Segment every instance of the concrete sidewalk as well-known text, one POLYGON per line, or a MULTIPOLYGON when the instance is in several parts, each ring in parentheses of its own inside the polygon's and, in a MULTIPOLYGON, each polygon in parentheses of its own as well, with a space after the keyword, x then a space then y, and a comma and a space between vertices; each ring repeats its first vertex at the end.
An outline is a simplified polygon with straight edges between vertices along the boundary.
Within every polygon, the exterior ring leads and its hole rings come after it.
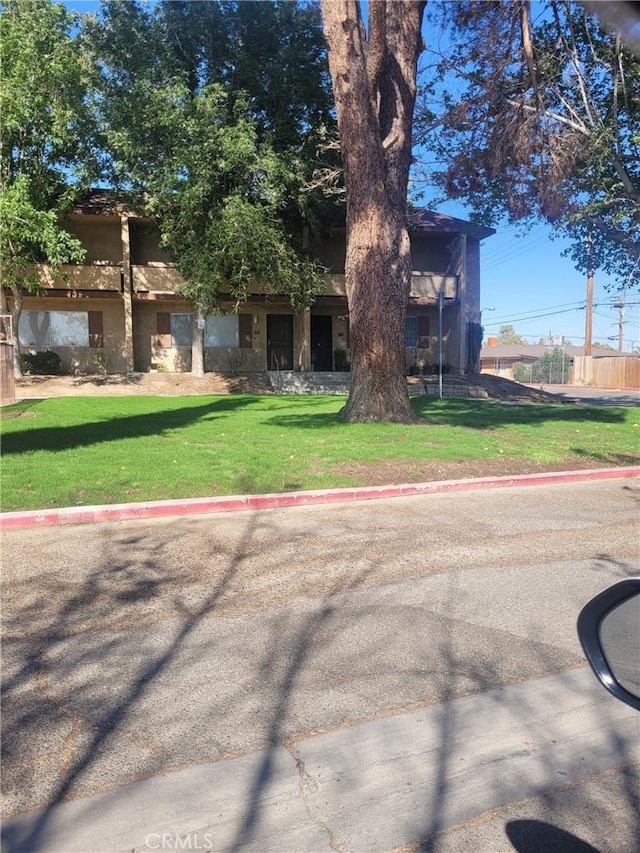
POLYGON ((488 691, 350 727, 301 737, 290 743, 140 781, 112 791, 8 819, 3 825, 3 849, 8 853, 39 851, 74 853, 127 853, 157 850, 244 851, 293 853, 386 851, 418 841, 417 849, 432 849, 419 841, 444 832, 437 850, 447 849, 446 830, 464 831, 465 822, 482 815, 484 837, 493 830, 492 846, 479 846, 476 818, 473 831, 474 850, 514 850, 504 831, 505 821, 499 809, 507 805, 584 785, 580 813, 581 839, 601 852, 633 850, 634 817, 627 806, 638 780, 627 777, 627 798, 614 791, 609 800, 598 799, 598 820, 592 820, 594 805, 585 794, 594 776, 640 759, 640 720, 635 712, 610 698, 585 667, 581 669, 488 691))

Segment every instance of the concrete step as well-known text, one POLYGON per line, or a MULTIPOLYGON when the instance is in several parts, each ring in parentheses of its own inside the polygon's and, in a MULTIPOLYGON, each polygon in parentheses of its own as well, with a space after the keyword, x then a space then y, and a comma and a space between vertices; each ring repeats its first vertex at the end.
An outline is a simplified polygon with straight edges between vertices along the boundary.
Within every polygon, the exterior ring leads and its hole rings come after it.
POLYGON ((350 387, 350 374, 346 372, 319 372, 269 371, 268 375, 273 389, 278 394, 301 394, 334 395, 348 394, 350 387))

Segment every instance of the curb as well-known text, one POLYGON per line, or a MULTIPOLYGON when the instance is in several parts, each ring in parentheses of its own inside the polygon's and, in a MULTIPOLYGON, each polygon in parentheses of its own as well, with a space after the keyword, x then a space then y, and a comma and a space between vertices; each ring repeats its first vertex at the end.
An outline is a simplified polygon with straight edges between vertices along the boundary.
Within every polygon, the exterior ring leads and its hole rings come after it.
POLYGON ((56 509, 0 513, 0 530, 4 530, 142 519, 165 518, 225 512, 256 510, 412 496, 484 488, 497 488, 544 485, 640 477, 640 465, 617 468, 591 469, 572 471, 430 482, 411 484, 292 492, 261 495, 229 496, 62 508, 56 509))

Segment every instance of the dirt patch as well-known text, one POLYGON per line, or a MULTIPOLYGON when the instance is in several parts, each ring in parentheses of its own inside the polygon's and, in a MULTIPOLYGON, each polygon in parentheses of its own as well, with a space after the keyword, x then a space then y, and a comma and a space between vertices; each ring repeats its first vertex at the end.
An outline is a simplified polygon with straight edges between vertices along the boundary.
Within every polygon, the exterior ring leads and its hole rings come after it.
MULTIPOLYGON (((188 373, 137 373, 125 375, 93 376, 26 376, 16 381, 16 399, 36 399, 63 396, 123 396, 136 395, 181 396, 239 394, 272 394, 273 390, 266 372, 240 374, 208 373, 201 377, 195 377, 188 373)), ((556 403, 564 401, 550 393, 487 374, 477 374, 463 377, 446 376, 444 382, 444 392, 446 396, 483 398, 522 403, 556 403)), ((408 377, 409 393, 423 393, 427 388, 430 393, 438 393, 438 380, 428 377, 408 377)))
MULTIPOLYGON (((502 476, 513 476, 571 470, 583 470, 615 466, 621 463, 578 457, 555 463, 539 463, 529 460, 511 457, 496 459, 474 459, 446 462, 435 460, 383 460, 371 463, 357 462, 340 463, 332 467, 332 472, 361 486, 380 486, 420 482, 428 482, 502 476)), ((634 461, 624 464, 640 464, 640 457, 634 461)))
POLYGON ((266 372, 239 375, 219 373, 208 373, 199 378, 190 374, 137 373, 126 375, 92 376, 29 376, 16 380, 16 399, 48 398, 62 396, 132 396, 136 395, 171 396, 206 396, 232 394, 273 394, 266 372))

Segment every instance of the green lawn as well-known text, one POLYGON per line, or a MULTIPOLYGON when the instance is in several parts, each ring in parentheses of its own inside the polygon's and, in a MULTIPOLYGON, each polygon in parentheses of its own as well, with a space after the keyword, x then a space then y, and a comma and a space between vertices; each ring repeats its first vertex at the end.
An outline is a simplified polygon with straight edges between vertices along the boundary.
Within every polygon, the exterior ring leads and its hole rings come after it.
POLYGON ((503 458, 554 466, 599 461, 604 466, 640 463, 640 413, 634 409, 564 405, 508 405, 487 401, 414 398, 414 407, 427 420, 416 427, 391 424, 345 425, 335 418, 345 399, 336 397, 243 396, 163 398, 156 397, 68 398, 22 402, 2 410, 2 511, 144 500, 251 493, 362 485, 365 468, 397 460, 399 478, 409 462, 419 471, 420 463, 503 458))

